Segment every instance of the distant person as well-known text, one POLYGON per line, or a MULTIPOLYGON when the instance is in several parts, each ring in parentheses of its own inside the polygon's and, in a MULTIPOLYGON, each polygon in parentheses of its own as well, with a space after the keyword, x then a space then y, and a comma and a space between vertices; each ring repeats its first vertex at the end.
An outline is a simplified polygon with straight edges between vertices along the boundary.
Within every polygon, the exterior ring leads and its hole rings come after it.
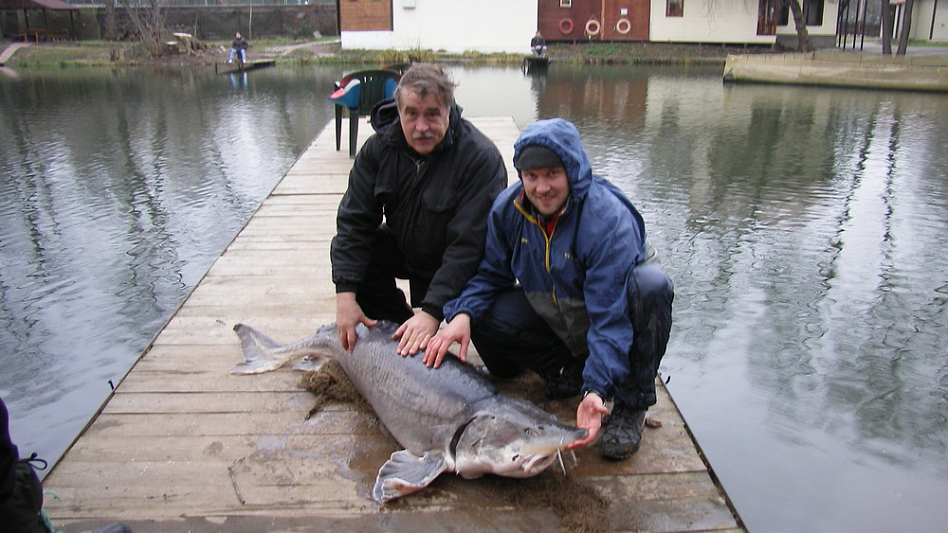
POLYGON ((233 63, 234 57, 238 52, 240 55, 240 63, 246 63, 246 52, 249 47, 248 41, 242 36, 240 32, 235 32, 235 38, 232 43, 232 47, 229 56, 228 63, 233 63))
POLYGON ((474 275, 483 252, 488 212, 494 199, 507 185, 507 172, 501 154, 493 142, 461 116, 462 109, 454 101, 454 84, 438 65, 413 64, 401 77, 391 101, 382 103, 373 110, 371 121, 376 133, 368 139, 357 154, 349 176, 348 187, 337 211, 337 232, 331 243, 332 278, 336 292, 336 323, 342 347, 351 351, 356 344, 356 324, 375 325, 380 318, 401 324, 394 337, 401 339, 397 350, 404 355, 412 354, 439 329, 444 304, 459 294, 470 277, 474 275), (396 278, 410 280, 410 305, 396 283, 396 278))
POLYGON ((643 219, 629 199, 612 182, 594 175, 575 126, 562 119, 539 120, 525 129, 515 144, 514 162, 521 179, 499 195, 491 210, 483 260, 461 295, 444 305, 446 324, 425 346, 424 363, 437 368, 453 342, 460 343, 459 357, 465 361, 471 339, 491 375, 509 378, 529 369, 543 377, 551 399, 583 395, 576 412, 576 426, 589 431, 588 437, 570 447, 591 444, 602 425, 602 416, 609 413, 600 444, 601 456, 613 460, 626 459, 640 448, 646 408, 656 403, 655 378, 667 344, 672 321, 673 285, 660 266, 655 252, 647 243, 643 219), (610 414, 604 404, 608 400, 615 400, 610 414))
POLYGON ((547 48, 545 40, 540 31, 538 30, 535 35, 531 40, 531 49, 534 54, 538 57, 544 57, 547 52, 547 48))

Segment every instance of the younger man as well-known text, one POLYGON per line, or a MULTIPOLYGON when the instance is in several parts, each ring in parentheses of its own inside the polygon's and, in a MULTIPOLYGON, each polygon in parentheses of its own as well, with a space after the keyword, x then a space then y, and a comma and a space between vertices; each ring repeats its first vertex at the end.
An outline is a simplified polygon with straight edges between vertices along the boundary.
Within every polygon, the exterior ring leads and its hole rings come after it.
POLYGON ((507 188, 494 203, 490 213, 484 259, 462 293, 443 307, 448 324, 425 345, 425 363, 437 368, 451 343, 460 342, 460 359, 466 359, 468 343, 472 339, 489 371, 496 376, 513 376, 527 368, 545 377, 551 397, 566 397, 583 392, 583 398, 577 409, 577 426, 589 430, 589 436, 573 447, 589 444, 598 435, 607 400, 614 399, 614 407, 602 436, 601 454, 608 459, 621 460, 633 455, 640 446, 645 410, 656 402, 654 380, 670 334, 673 287, 647 243, 643 218, 623 193, 608 181, 593 174, 575 126, 562 119, 540 120, 527 128, 515 144, 515 162, 521 181, 507 188))

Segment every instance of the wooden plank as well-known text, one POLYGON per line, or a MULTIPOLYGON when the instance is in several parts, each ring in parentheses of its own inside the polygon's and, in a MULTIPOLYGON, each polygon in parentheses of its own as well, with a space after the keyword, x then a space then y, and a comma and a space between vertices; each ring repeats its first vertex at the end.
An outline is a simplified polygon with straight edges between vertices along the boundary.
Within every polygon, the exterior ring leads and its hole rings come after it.
POLYGON ((260 392, 213 391, 205 392, 185 392, 174 394, 159 392, 146 392, 130 394, 124 393, 115 395, 104 409, 102 414, 115 416, 122 415, 167 414, 172 415, 207 413, 279 413, 290 410, 298 410, 302 407, 307 408, 313 404, 315 396, 307 391, 288 391, 260 392))

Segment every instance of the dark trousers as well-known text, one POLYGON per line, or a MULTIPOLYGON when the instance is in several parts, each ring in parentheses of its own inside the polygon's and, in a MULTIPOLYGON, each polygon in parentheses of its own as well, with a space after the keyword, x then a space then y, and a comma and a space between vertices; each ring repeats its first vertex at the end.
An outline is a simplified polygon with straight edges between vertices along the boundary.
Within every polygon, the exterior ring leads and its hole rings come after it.
MULTIPOLYGON (((520 287, 503 292, 484 316, 475 322, 471 338, 490 373, 502 377, 512 377, 527 369, 544 376, 555 374, 575 357, 585 357, 587 354, 573 354, 564 342, 534 310, 520 287)), ((655 388, 655 376, 666 349, 672 322, 673 284, 661 268, 653 265, 641 265, 633 269, 627 295, 634 332, 634 340, 628 352, 631 371, 625 382, 618 385, 617 399, 635 409, 644 409, 656 403, 655 388)))
POLYGON ((383 224, 379 227, 373 247, 372 256, 363 280, 356 294, 356 300, 366 316, 373 319, 386 320, 403 323, 414 315, 412 307, 420 307, 422 298, 426 294, 432 278, 413 272, 406 263, 404 253, 397 247, 392 230, 383 224), (396 286, 396 278, 409 280, 412 301, 410 306, 403 291, 396 286))

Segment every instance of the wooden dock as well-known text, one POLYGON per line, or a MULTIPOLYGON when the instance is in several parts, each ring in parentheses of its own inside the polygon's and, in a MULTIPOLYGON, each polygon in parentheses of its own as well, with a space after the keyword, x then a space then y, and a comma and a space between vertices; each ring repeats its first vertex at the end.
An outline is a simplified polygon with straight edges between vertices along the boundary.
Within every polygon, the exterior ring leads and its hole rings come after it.
POLYGON ((272 59, 266 60, 254 60, 241 63, 237 62, 231 63, 215 63, 215 73, 222 74, 243 72, 266 67, 274 66, 276 61, 272 59))
POLYGON ((28 43, 13 42, 8 45, 0 51, 0 67, 5 66, 6 63, 13 55, 19 48, 30 46, 30 44, 28 43))
MULTIPOLYGON (((248 323, 284 343, 297 340, 334 320, 334 290, 330 279, 329 244, 335 230, 335 214, 352 163, 346 151, 336 151, 331 123, 292 167, 136 363, 95 418, 45 479, 45 489, 59 496, 46 498, 46 508, 54 526, 68 533, 91 530, 111 522, 123 522, 137 533, 155 531, 531 531, 744 531, 725 494, 706 465, 666 387, 659 387, 659 403, 648 414, 663 427, 647 429, 641 451, 620 464, 603 461, 593 447, 564 455, 568 477, 555 467, 535 478, 515 480, 489 476, 471 481, 446 473, 421 492, 383 506, 371 500, 370 493, 379 467, 398 446, 378 426, 374 415, 357 406, 335 402, 307 419, 315 397, 300 386, 300 374, 286 368, 255 376, 231 376, 228 369, 242 360, 233 324, 248 323)), ((471 120, 500 147, 513 179, 512 146, 519 132, 512 118, 479 118, 471 120)), ((573 420, 576 399, 542 404, 563 420, 573 420)), ((360 142, 372 131, 362 127, 360 142)))
POLYGON ((521 70, 526 73, 538 73, 545 72, 549 67, 551 60, 549 56, 543 56, 541 57, 531 54, 524 57, 521 64, 521 70))

